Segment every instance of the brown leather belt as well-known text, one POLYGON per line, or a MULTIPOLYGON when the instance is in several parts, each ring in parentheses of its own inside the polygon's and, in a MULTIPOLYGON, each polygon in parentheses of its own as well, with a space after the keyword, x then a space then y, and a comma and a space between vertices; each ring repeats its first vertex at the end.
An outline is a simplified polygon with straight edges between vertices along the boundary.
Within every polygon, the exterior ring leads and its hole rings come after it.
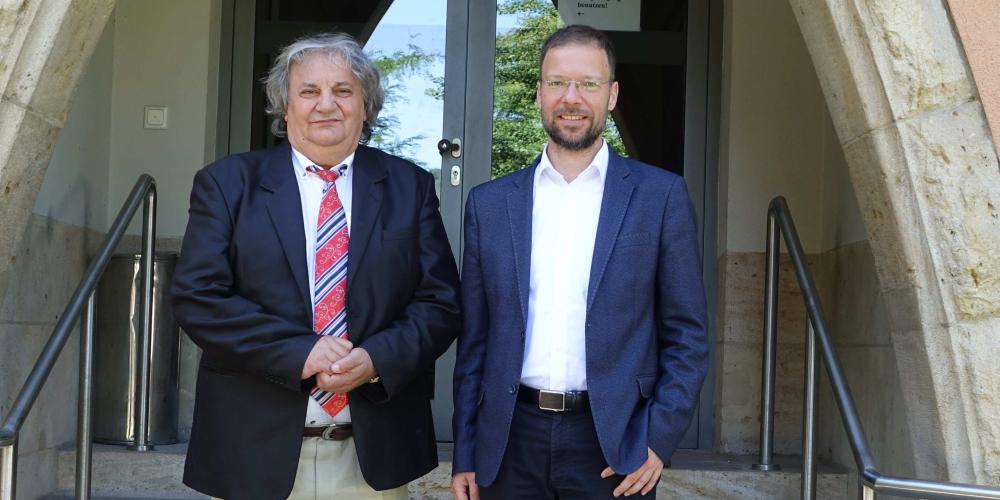
POLYGON ((308 426, 304 428, 303 437, 319 437, 325 440, 341 441, 353 437, 353 431, 352 424, 348 423, 344 424, 334 424, 323 426, 308 426))
POLYGON ((589 411, 590 407, 589 403, 589 399, 587 391, 579 391, 561 392, 542 390, 536 389, 522 384, 519 387, 517 398, 520 401, 537 405, 541 410, 555 412, 589 411))

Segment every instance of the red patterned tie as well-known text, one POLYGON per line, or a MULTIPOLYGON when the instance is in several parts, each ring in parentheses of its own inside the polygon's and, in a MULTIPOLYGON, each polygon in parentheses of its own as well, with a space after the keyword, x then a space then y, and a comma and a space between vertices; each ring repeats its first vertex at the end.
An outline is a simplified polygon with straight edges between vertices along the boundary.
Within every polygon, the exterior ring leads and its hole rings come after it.
MULTIPOLYGON (((321 203, 317 224, 315 248, 314 295, 314 331, 320 335, 330 335, 347 339, 346 303, 347 281, 347 266, 349 239, 346 215, 334 184, 339 174, 333 169, 325 169, 311 165, 307 170, 317 175, 325 181, 323 198, 321 203)), ((317 387, 312 390, 311 395, 324 409, 330 416, 336 416, 348 403, 346 394, 325 392, 317 387)))

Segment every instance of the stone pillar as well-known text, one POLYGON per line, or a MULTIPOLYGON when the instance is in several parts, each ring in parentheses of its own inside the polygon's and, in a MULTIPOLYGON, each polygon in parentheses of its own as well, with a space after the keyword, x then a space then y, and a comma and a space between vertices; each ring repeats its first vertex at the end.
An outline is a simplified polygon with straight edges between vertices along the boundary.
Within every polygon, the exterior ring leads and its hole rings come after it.
POLYGON ((114 7, 115 0, 0 0, 0 208, 0 298, 4 297, 10 268, 17 258, 15 251, 22 237, 59 133, 66 119, 80 77, 114 7))
POLYGON ((816 69, 841 144, 844 149, 876 263, 881 291, 887 304, 906 405, 917 474, 923 478, 945 478, 955 481, 1000 485, 1000 365, 995 358, 1000 349, 1000 209, 1000 173, 997 156, 973 79, 943 0, 790 0, 816 69))

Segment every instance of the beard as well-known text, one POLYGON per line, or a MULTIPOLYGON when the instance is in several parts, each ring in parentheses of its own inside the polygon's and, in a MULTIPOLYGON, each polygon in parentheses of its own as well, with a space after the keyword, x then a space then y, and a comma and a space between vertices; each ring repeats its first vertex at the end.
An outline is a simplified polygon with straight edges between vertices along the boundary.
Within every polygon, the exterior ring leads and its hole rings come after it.
POLYGON ((565 149, 572 151, 579 151, 584 150, 593 145, 601 136, 605 128, 607 116, 602 114, 601 116, 593 116, 582 110, 558 109, 549 116, 543 116, 542 122, 543 128, 553 142, 557 145, 565 149), (577 137, 571 137, 563 133, 556 124, 556 117, 563 114, 574 114, 578 115, 589 116, 593 119, 592 124, 583 134, 577 137))

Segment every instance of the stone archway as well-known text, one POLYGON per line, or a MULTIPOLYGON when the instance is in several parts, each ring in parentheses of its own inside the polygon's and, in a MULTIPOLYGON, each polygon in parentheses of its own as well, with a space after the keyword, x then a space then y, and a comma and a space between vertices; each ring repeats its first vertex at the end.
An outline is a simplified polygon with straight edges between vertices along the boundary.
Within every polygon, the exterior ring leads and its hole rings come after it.
POLYGON ((917 475, 922 477, 1000 485, 1000 367, 995 355, 1000 349, 1000 176, 996 151, 962 47, 942 0, 790 0, 816 69, 846 157, 875 258, 881 289, 891 316, 892 335, 908 412, 917 475))
MULTIPOLYGON (((918 475, 1000 485, 1000 366, 993 353, 1000 352, 1000 261, 1000 176, 994 145, 964 55, 942 0, 790 0, 811 54, 848 163, 877 264, 881 288, 892 317, 893 339, 908 409, 918 475)), ((25 228, 56 140, 68 113, 78 81, 115 4, 115 0, 0 0, 0 225, 0 298, 6 291, 5 277, 25 228)))
POLYGON ((0 299, 5 295, 8 272, 17 258, 15 253, 26 227, 55 145, 68 113, 79 81, 115 4, 115 0, 0 0, 0 132, 0 260, 0 299))

